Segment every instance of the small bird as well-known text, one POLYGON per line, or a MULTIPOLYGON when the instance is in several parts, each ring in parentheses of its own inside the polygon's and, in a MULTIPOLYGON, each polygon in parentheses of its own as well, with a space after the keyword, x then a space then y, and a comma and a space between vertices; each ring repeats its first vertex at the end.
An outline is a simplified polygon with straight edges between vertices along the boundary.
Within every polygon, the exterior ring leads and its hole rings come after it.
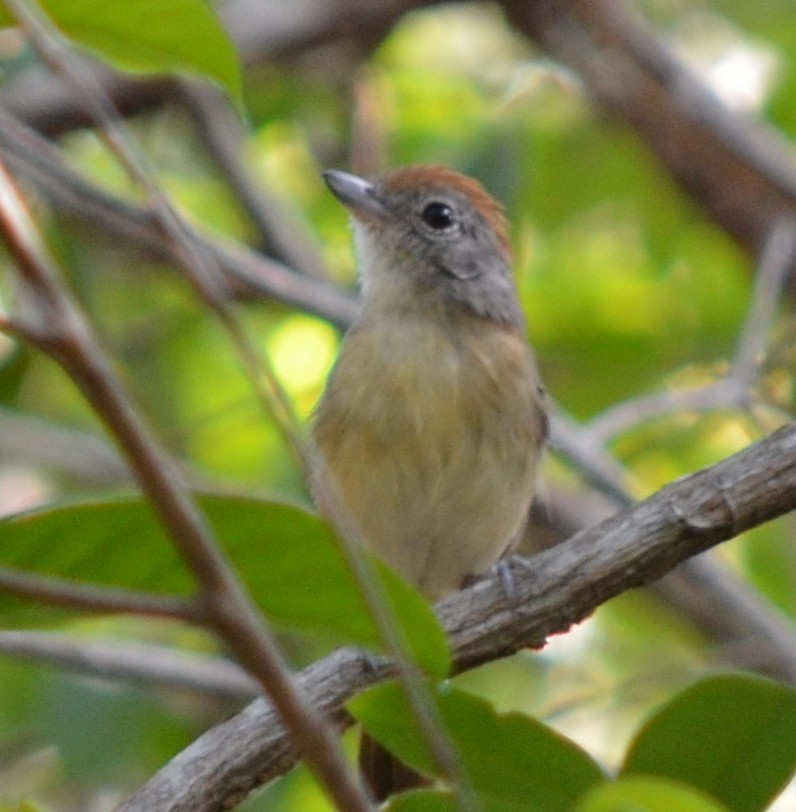
MULTIPOLYGON (((502 207, 476 181, 445 167, 420 165, 397 168, 371 181, 336 169, 323 173, 329 188, 351 213, 361 281, 363 309, 346 335, 313 419, 313 491, 318 508, 344 535, 367 546, 433 602, 457 590, 472 577, 483 574, 519 543, 526 524, 546 434, 544 397, 511 270, 511 251, 502 207)), ((389 779, 365 775, 375 798, 380 799, 393 790, 389 779)))

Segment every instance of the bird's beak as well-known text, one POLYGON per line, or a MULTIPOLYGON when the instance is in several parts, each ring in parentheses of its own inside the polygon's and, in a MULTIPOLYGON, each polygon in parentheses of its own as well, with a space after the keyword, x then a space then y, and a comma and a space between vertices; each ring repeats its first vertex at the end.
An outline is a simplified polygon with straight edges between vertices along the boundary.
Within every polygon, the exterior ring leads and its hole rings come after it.
POLYGON ((327 170, 322 174, 332 193, 355 215, 384 215, 385 209, 375 187, 371 182, 352 174, 338 170, 327 170))

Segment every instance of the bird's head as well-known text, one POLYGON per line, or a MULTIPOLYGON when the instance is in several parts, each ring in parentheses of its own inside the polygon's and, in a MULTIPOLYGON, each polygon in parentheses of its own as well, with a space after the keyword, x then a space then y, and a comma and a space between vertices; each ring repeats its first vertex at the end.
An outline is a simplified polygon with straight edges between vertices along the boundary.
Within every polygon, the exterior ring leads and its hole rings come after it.
POLYGON ((522 327, 523 321, 511 271, 511 254, 503 208, 474 180, 444 167, 419 165, 398 168, 371 181, 336 169, 325 172, 324 177, 330 189, 352 214, 366 308, 409 309, 427 306, 452 312, 461 310, 512 327, 522 327))

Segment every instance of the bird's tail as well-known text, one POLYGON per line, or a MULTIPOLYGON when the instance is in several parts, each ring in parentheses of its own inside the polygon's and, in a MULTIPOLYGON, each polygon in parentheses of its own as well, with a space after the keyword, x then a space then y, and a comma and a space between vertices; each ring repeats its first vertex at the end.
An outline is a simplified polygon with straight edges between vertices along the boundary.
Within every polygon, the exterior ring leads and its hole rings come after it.
POLYGON ((359 759, 359 768, 365 785, 374 800, 380 802, 390 796, 410 789, 429 785, 431 781, 394 756, 386 748, 362 731, 360 740, 359 759))

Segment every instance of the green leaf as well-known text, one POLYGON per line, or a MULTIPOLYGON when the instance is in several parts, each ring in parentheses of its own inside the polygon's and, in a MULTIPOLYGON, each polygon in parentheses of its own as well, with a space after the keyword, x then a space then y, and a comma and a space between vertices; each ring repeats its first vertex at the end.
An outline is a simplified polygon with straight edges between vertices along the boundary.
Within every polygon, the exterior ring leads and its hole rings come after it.
MULTIPOLYGON (((107 2, 103 0, 41 0, 40 5, 58 28, 74 42, 95 52, 118 68, 142 73, 187 73, 205 76, 223 87, 234 101, 240 102, 242 87, 241 71, 236 51, 210 4, 204 0, 131 0, 123 2, 107 2)), ((0 25, 13 24, 14 20, 4 8, 0 8, 0 25)))
MULTIPOLYGON (((448 790, 427 790, 409 791, 392 797, 383 812, 459 812, 462 808, 453 793, 448 790)), ((475 799, 479 812, 545 812, 544 809, 533 803, 520 803, 502 798, 489 797, 475 792, 475 799)))
MULTIPOLYGON (((385 650, 332 529, 316 516, 296 506, 239 497, 206 495, 199 500, 225 549, 266 617, 277 627, 331 636, 335 643, 345 642, 385 650)), ((0 522, 0 565, 75 580, 178 595, 190 595, 194 583, 144 500, 131 498, 55 507, 0 522)), ((447 675, 450 659, 447 640, 431 608, 420 595, 383 564, 373 561, 417 664, 437 678, 447 675)), ((20 605, 0 592, 0 614, 20 605)))
POLYGON ((455 812, 459 809, 454 795, 450 791, 434 790, 413 790, 392 797, 385 808, 385 812, 455 812))
POLYGON ((625 775, 642 773, 668 777, 696 787, 713 796, 735 812, 758 812, 766 808, 796 772, 796 691, 792 688, 763 678, 744 675, 720 675, 697 683, 670 700, 648 720, 632 742, 622 771, 625 775))
POLYGON ((601 784, 591 789, 574 808, 573 812, 730 812, 727 808, 709 796, 691 787, 677 783, 667 779, 647 777, 625 777, 613 782, 601 784))
MULTIPOLYGON (((522 805, 531 805, 550 812, 569 810, 573 802, 594 783, 603 779, 603 774, 595 762, 574 743, 532 718, 519 713, 498 714, 487 701, 449 685, 435 689, 434 696, 446 732, 457 749, 464 769, 477 795, 522 805)), ((410 723, 412 711, 403 687, 394 681, 375 686, 348 702, 348 709, 371 735, 407 763, 424 773, 441 778, 433 759, 416 725, 410 723)))

